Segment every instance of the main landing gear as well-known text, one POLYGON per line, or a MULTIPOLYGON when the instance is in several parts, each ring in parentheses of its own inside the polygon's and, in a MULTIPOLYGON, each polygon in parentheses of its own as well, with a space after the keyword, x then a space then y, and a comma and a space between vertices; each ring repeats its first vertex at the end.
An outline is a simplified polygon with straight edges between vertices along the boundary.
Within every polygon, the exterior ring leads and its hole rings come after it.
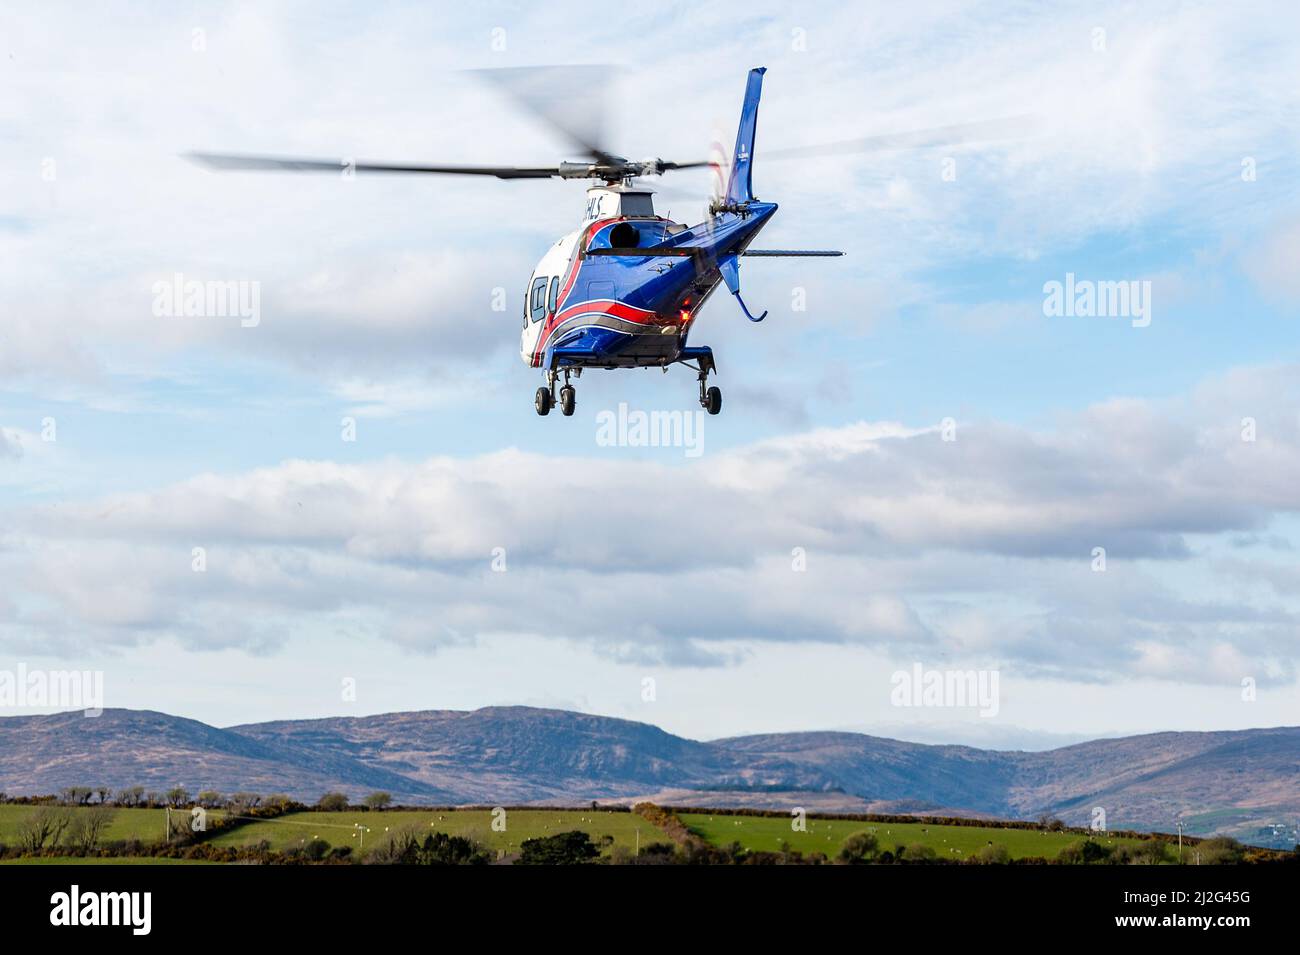
MULTIPOLYGON (((572 369, 567 368, 546 371, 546 385, 538 388, 535 397, 535 408, 538 415, 545 416, 558 404, 563 416, 573 416, 576 406, 576 390, 570 382, 570 374, 579 378, 582 368, 572 369), (563 386, 556 388, 561 374, 563 377, 563 386)), ((722 409, 722 393, 720 387, 707 385, 708 374, 715 369, 710 355, 701 359, 698 370, 699 404, 710 415, 718 415, 722 409)))
MULTIPOLYGON (((559 374, 553 370, 547 372, 547 385, 538 389, 535 396, 535 408, 538 415, 545 416, 557 402, 555 387, 559 374)), ((565 416, 573 416, 576 406, 576 390, 570 382, 570 370, 566 367, 563 371, 564 379, 564 385, 559 389, 558 402, 561 412, 565 416)))
POLYGON ((698 375, 699 387, 699 404, 711 415, 718 415, 722 408, 722 392, 717 386, 706 386, 709 365, 702 364, 698 375))

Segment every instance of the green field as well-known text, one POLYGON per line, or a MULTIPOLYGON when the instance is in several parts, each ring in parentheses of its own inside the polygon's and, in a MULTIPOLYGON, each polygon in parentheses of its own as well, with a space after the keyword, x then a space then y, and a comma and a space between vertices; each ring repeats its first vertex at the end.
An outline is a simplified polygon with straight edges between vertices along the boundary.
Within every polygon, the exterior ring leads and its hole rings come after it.
POLYGON ((111 858, 97 857, 82 858, 78 857, 34 857, 16 859, 0 860, 0 865, 211 865, 220 864, 202 860, 143 857, 115 857, 111 858))
MULTIPOLYGON (((494 851, 518 852, 523 840, 574 830, 586 831, 596 842, 607 836, 628 849, 672 840, 661 830, 637 814, 599 810, 516 809, 507 811, 505 832, 494 831, 489 810, 428 810, 301 812, 246 823, 228 832, 214 834, 211 843, 218 846, 250 846, 266 841, 273 850, 284 851, 321 839, 334 847, 349 846, 356 852, 377 847, 399 832, 426 833, 440 832, 469 837, 494 851)), ((695 833, 716 846, 738 842, 747 849, 778 851, 785 844, 804 853, 821 852, 834 859, 846 837, 862 830, 874 832, 883 851, 920 844, 932 847, 941 858, 966 859, 991 844, 1004 846, 1012 858, 1036 857, 1055 858, 1064 847, 1083 842, 1085 835, 1037 830, 807 818, 807 832, 792 831, 790 818, 719 814, 681 814, 682 821, 695 833)), ((165 824, 164 809, 116 809, 101 841, 136 839, 145 843, 161 843, 165 824)), ((16 845, 21 823, 33 812, 34 806, 0 805, 0 844, 16 845)), ((1098 841, 1108 845, 1137 844, 1137 839, 1102 836, 1098 841)), ((156 860, 92 859, 86 864, 116 864, 156 860)), ((37 864, 59 864, 59 859, 29 860, 37 864)))
POLYGON ((249 823, 210 839, 217 846, 249 846, 265 840, 277 851, 302 846, 318 837, 333 846, 351 846, 357 852, 364 837, 365 850, 377 845, 391 835, 406 830, 421 834, 439 832, 469 837, 491 849, 517 853, 523 840, 574 830, 585 831, 595 840, 612 835, 615 844, 635 848, 639 834, 640 844, 671 841, 661 830, 640 816, 628 812, 512 809, 506 812, 506 832, 493 832, 491 812, 484 810, 450 810, 361 812, 301 812, 249 823), (365 826, 364 835, 356 826, 365 826))
MULTIPOLYGON (((974 855, 990 843, 1005 846, 1012 858, 1037 857, 1053 858, 1066 846, 1084 841, 1085 837, 1077 834, 987 827, 942 826, 919 823, 889 823, 807 818, 807 832, 792 831, 790 817, 739 816, 720 814, 681 814, 680 818, 690 829, 710 843, 721 846, 736 842, 749 849, 779 851, 785 842, 793 849, 806 853, 821 852, 833 859, 837 855, 843 841, 854 832, 869 831, 875 834, 882 850, 893 850, 899 845, 907 847, 919 843, 932 847, 941 858, 961 859, 974 855)), ((1103 836, 1097 840, 1107 845, 1137 844, 1139 840, 1103 836)))
MULTIPOLYGON (((163 842, 166 822, 164 809, 133 808, 129 809, 113 809, 113 816, 102 836, 101 842, 135 839, 145 843, 163 842)), ((16 845, 21 824, 38 808, 33 806, 4 804, 0 806, 0 844, 16 845)), ((220 815, 220 811, 209 811, 209 820, 214 819, 220 815)), ((188 815, 188 810, 173 811, 173 819, 178 812, 188 815)), ((77 812, 87 811, 78 807, 77 812)))

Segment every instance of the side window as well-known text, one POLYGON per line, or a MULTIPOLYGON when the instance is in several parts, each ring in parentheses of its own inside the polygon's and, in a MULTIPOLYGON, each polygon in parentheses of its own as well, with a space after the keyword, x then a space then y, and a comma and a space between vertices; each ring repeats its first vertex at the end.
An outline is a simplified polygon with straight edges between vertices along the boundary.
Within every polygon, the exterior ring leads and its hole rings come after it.
POLYGON ((557 305, 559 286, 559 277, 557 276, 551 279, 547 307, 547 311, 553 315, 557 309, 557 305))
POLYGON ((534 280, 531 291, 529 310, 532 322, 540 321, 545 314, 547 278, 543 276, 534 280))

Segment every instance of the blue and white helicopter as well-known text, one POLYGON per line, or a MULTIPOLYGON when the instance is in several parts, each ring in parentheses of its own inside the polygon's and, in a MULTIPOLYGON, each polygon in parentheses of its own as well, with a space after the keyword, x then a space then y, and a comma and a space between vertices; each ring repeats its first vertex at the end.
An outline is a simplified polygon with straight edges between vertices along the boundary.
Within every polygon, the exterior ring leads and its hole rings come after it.
MULTIPOLYGON (((724 282, 748 320, 760 323, 768 313, 753 314, 741 298, 738 261, 741 256, 786 257, 830 257, 844 254, 833 250, 754 250, 750 244, 779 208, 775 203, 759 201, 753 193, 752 174, 758 109, 765 67, 749 71, 732 159, 679 163, 659 159, 629 160, 600 146, 599 134, 555 110, 556 103, 572 102, 573 67, 482 71, 484 75, 554 125, 590 157, 586 162, 565 161, 554 167, 412 165, 191 152, 189 157, 213 168, 316 172, 420 173, 491 176, 500 179, 586 179, 598 182, 588 190, 587 215, 577 229, 558 240, 537 264, 524 294, 521 359, 544 372, 545 383, 534 396, 537 414, 546 416, 557 403, 565 416, 573 415, 577 399, 572 381, 588 368, 664 368, 680 363, 698 372, 699 404, 714 416, 722 410, 722 391, 707 380, 717 367, 711 347, 687 344, 697 314, 719 284, 724 282), (714 169, 721 187, 710 202, 707 219, 692 227, 655 215, 652 190, 636 184, 636 178, 707 166, 714 169)), ((1003 120, 779 151, 780 158, 950 144, 1003 137, 1016 122, 1003 120)))

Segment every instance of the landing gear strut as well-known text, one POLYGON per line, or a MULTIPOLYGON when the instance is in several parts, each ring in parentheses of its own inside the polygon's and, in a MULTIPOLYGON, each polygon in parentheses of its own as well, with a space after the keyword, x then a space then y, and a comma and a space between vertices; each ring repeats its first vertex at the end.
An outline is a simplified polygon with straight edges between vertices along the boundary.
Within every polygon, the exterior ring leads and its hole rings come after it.
POLYGON ((709 365, 702 363, 698 376, 699 386, 699 404, 711 415, 718 415, 722 408, 722 392, 717 386, 707 386, 707 377, 709 369, 709 365))
POLYGON ((570 368, 563 369, 564 385, 559 389, 558 400, 555 391, 559 373, 553 369, 546 372, 546 385, 537 389, 535 399, 535 408, 538 414, 544 416, 558 403, 563 416, 572 416, 576 406, 576 390, 570 382, 570 368))

